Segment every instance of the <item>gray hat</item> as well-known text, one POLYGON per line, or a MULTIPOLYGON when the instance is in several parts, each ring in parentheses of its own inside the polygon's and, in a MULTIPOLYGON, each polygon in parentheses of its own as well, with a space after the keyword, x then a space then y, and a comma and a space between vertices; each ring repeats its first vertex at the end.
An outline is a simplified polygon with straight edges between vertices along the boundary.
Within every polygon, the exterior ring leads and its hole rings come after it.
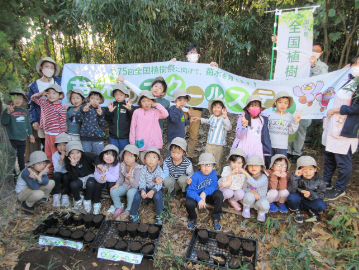
POLYGON ((287 164, 288 168, 287 166, 287 172, 290 168, 291 164, 286 156, 282 154, 277 154, 273 156, 272 155, 271 162, 269 167, 270 169, 272 168, 274 164, 277 159, 284 158, 286 160, 287 164))
POLYGON ((213 155, 214 154, 208 153, 202 153, 199 158, 199 161, 197 165, 206 164, 216 164, 216 161, 213 155))
POLYGON ((281 98, 285 98, 284 97, 289 99, 289 104, 288 108, 290 108, 294 103, 293 98, 285 91, 281 91, 277 93, 275 97, 274 102, 272 106, 272 107, 276 107, 276 101, 281 98))
POLYGON ((175 91, 174 96, 172 100, 172 102, 175 102, 177 98, 182 97, 186 97, 188 102, 189 100, 190 102, 191 96, 189 95, 188 94, 185 89, 179 89, 175 91))
POLYGON ((243 150, 240 148, 234 148, 236 149, 232 149, 229 154, 227 158, 227 160, 231 157, 229 156, 236 155, 243 157, 245 162, 246 162, 246 155, 244 151, 245 150, 243 150))
POLYGON ((104 147, 104 148, 101 152, 101 153, 108 152, 106 151, 112 150, 116 152, 118 156, 119 152, 119 151, 118 147, 112 144, 109 144, 104 147))
POLYGON ((137 156, 138 158, 139 154, 139 150, 138 147, 134 145, 129 144, 122 150, 124 151, 121 151, 120 155, 120 159, 123 160, 123 156, 125 152, 126 151, 127 151, 137 156))
POLYGON ((60 94, 64 94, 62 89, 60 85, 54 84, 50 84, 44 91, 46 92, 47 91, 51 89, 52 89, 59 93, 60 94))
POLYGON ((259 101, 261 104, 262 109, 266 109, 262 101, 262 98, 258 95, 252 95, 248 97, 246 101, 246 106, 244 107, 247 107, 248 106, 250 102, 255 101, 259 101))
POLYGON ((115 97, 114 96, 115 91, 119 90, 120 91, 123 93, 128 96, 130 95, 130 91, 123 83, 119 83, 118 85, 117 83, 111 92, 111 96, 115 97))
POLYGON ((298 158, 297 163, 297 170, 299 167, 306 166, 312 166, 310 165, 314 166, 319 169, 317 165, 317 163, 315 159, 313 157, 309 156, 300 156, 302 157, 298 158))
POLYGON ((30 156, 28 165, 27 165, 28 167, 35 164, 36 163, 44 161, 46 161, 46 163, 51 163, 51 162, 48 158, 47 160, 47 155, 42 151, 34 151, 30 156))
POLYGON ((54 148, 56 148, 56 144, 61 143, 68 143, 70 141, 69 136, 68 134, 64 132, 65 133, 62 133, 56 136, 55 141, 54 145, 53 143, 54 148))
POLYGON ((42 64, 42 63, 47 62, 53 63, 55 65, 55 69, 54 76, 57 76, 60 72, 60 68, 58 64, 50 57, 45 57, 43 58, 39 61, 37 62, 36 67, 37 72, 42 75, 42 73, 40 69, 42 64))
POLYGON ((143 152, 141 152, 141 161, 144 165, 145 164, 144 160, 146 155, 147 155, 147 153, 153 152, 157 154, 158 155, 160 160, 160 164, 162 164, 163 160, 162 158, 159 150, 155 148, 150 148, 143 152))
POLYGON ((258 165, 262 166, 263 172, 263 173, 267 175, 266 168, 264 163, 263 158, 260 158, 262 157, 255 155, 253 155, 248 157, 246 163, 247 161, 247 163, 244 168, 247 168, 248 165, 258 165))
POLYGON ((105 99, 104 98, 101 92, 98 88, 92 88, 89 93, 86 99, 87 102, 89 102, 89 98, 91 94, 92 93, 96 93, 100 95, 101 97, 100 105, 101 104, 103 104, 105 99))
POLYGON ((83 152, 84 152, 82 145, 80 141, 69 141, 71 142, 67 143, 66 148, 66 156, 68 156, 71 151, 74 150, 79 150, 83 152))
POLYGON ((140 103, 140 100, 144 97, 146 97, 154 101, 156 101, 156 97, 154 97, 151 91, 146 90, 142 90, 139 95, 138 98, 138 103, 140 103))
POLYGON ((67 99, 71 104, 71 97, 72 93, 75 93, 81 95, 85 100, 85 97, 84 92, 80 89, 72 89, 74 90, 69 90, 66 94, 67 99))
POLYGON ((25 102, 28 102, 28 99, 25 93, 25 92, 20 89, 13 89, 15 90, 10 90, 9 93, 10 97, 12 95, 22 95, 24 99, 25 102))
POLYGON ((186 152, 187 144, 184 138, 179 137, 175 137, 170 144, 167 149, 170 151, 170 149, 171 145, 175 145, 180 147, 182 150, 186 152))
POLYGON ((164 78, 162 76, 158 76, 160 77, 157 77, 153 80, 151 84, 151 89, 156 81, 160 81, 164 82, 165 86, 165 88, 163 92, 164 93, 168 92, 167 91, 167 87, 168 87, 166 82, 164 78))
POLYGON ((219 97, 216 98, 212 100, 208 103, 208 109, 211 115, 212 113, 213 115, 212 106, 213 102, 218 101, 222 103, 224 108, 225 108, 225 103, 223 99, 219 97))

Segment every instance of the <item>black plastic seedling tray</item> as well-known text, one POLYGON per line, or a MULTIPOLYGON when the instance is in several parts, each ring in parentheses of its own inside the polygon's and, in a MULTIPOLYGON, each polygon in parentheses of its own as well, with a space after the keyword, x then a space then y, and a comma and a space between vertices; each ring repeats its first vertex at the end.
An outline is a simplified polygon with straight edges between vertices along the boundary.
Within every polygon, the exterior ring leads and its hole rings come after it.
MULTIPOLYGON (((103 217, 100 228, 97 228, 93 226, 89 228, 86 228, 84 224, 77 226, 74 224, 67 226, 63 224, 65 217, 66 214, 67 216, 67 212, 61 212, 63 213, 55 212, 54 213, 48 216, 32 233, 36 236, 40 236, 40 235, 56 237, 62 239, 66 240, 70 240, 80 242, 86 244, 92 244, 92 242, 96 239, 97 235, 100 230, 106 219, 106 216, 103 217), (87 242, 84 240, 80 241, 71 239, 72 238, 64 238, 58 235, 59 234, 53 235, 47 235, 46 233, 47 229, 52 228, 52 227, 61 228, 65 228, 71 230, 71 232, 73 232, 77 230, 83 230, 85 234, 90 231, 94 233, 96 235, 93 241, 91 242, 87 242), (58 221, 54 225, 54 219, 58 221)), ((70 212, 69 213, 70 215, 74 215, 74 213, 70 212)))
MULTIPOLYGON (((113 220, 109 220, 103 223, 95 239, 92 244, 91 248, 96 252, 99 248, 103 248, 103 245, 106 240, 113 238, 126 241, 128 245, 134 241, 138 241, 143 245, 149 243, 153 243, 155 246, 153 254, 156 252, 157 248, 162 232, 162 225, 160 224, 145 223, 151 226, 153 225, 160 228, 159 233, 157 239, 151 239, 148 235, 146 238, 142 238, 139 234, 135 237, 131 237, 128 233, 124 237, 120 237, 118 231, 118 225, 121 223, 137 223, 135 222, 123 221, 113 220)), ((153 258, 153 255, 149 255, 140 253, 135 253, 130 251, 128 246, 126 252, 137 254, 142 254, 145 258, 149 259, 153 258)))
POLYGON ((255 245, 255 249, 253 257, 251 258, 244 257, 242 248, 240 247, 239 256, 235 256, 231 254, 228 247, 224 249, 219 248, 217 245, 216 234, 217 236, 218 232, 208 231, 208 240, 207 244, 203 244, 199 243, 198 232, 204 228, 196 228, 193 233, 192 237, 186 252, 185 259, 194 263, 208 266, 217 269, 227 269, 229 260, 233 257, 238 257, 244 261, 247 259, 249 261, 243 263, 248 264, 251 260, 251 262, 255 268, 257 261, 257 241, 252 239, 248 238, 237 237, 232 235, 227 235, 230 241, 233 239, 238 239, 242 241, 251 242, 255 245), (227 258, 226 266, 224 267, 219 266, 214 263, 213 258, 214 254, 224 254, 227 258), (197 251, 204 250, 209 252, 210 256, 210 260, 207 262, 200 261, 197 257, 197 251))

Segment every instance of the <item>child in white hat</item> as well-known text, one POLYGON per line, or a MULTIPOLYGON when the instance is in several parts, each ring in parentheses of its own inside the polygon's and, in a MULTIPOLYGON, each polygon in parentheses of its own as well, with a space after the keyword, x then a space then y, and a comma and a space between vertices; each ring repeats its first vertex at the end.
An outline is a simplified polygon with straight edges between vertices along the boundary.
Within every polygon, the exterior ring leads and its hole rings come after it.
POLYGON ((67 109, 67 133, 69 134, 72 141, 76 140, 80 140, 80 136, 81 122, 76 120, 76 115, 82 105, 86 102, 84 92, 80 89, 72 89, 74 90, 69 90, 66 94, 68 102, 73 105, 71 106, 67 109))

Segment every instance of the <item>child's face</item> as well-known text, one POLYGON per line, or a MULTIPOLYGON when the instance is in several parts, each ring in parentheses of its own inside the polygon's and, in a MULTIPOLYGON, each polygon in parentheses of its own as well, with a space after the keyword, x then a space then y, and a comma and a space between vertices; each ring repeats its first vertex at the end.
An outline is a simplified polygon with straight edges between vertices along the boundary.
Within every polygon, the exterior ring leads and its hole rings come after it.
POLYGON ((101 99, 99 95, 91 95, 89 99, 89 104, 90 102, 91 106, 97 108, 101 101, 101 99))
POLYGON ((262 168, 262 166, 260 165, 248 165, 248 171, 249 171, 251 175, 256 175, 261 172, 262 168))
POLYGON ((239 158, 235 161, 229 161, 230 167, 231 170, 238 169, 242 169, 244 164, 243 165, 242 158, 239 158))
POLYGON ((280 160, 282 161, 277 160, 275 161, 273 166, 272 167, 273 171, 276 172, 274 171, 282 172, 286 172, 287 170, 287 163, 285 159, 280 160))
POLYGON ((256 101, 252 101, 254 102, 251 102, 250 107, 249 105, 248 109, 257 108, 261 109, 261 105, 260 102, 256 101))
POLYGON ((143 97, 141 100, 141 108, 145 110, 146 111, 150 110, 152 106, 152 100, 146 97, 143 97))
POLYGON ((72 150, 69 154, 69 155, 74 162, 79 162, 79 161, 81 158, 82 154, 80 150, 72 150))
POLYGON ((123 156, 124 161, 127 166, 130 166, 134 164, 136 159, 135 155, 127 151, 126 150, 123 156))
POLYGON ((160 160, 157 154, 158 153, 153 153, 149 152, 151 153, 147 153, 145 157, 145 164, 149 167, 153 167, 157 166, 160 162, 160 160))
POLYGON ((49 89, 45 92, 47 92, 47 97, 49 101, 49 102, 54 103, 54 102, 58 102, 59 100, 62 96, 63 95, 59 93, 53 89, 49 89))
POLYGON ((174 161, 178 161, 182 160, 183 154, 184 156, 184 152, 181 148, 177 147, 172 147, 171 150, 171 156, 174 161))
POLYGON ((221 104, 217 104, 213 106, 212 105, 212 110, 214 115, 218 117, 218 116, 222 115, 222 112, 223 108, 221 104))
POLYGON ((115 161, 115 157, 109 152, 105 152, 107 153, 104 153, 103 158, 104 162, 107 164, 111 164, 115 161))
POLYGON ((24 101, 24 99, 22 95, 11 95, 11 99, 12 103, 15 107, 21 107, 24 101))
POLYGON ((58 143, 56 146, 58 152, 63 153, 61 152, 66 152, 66 144, 68 143, 58 143))
POLYGON ((36 163, 31 166, 34 170, 38 172, 42 171, 45 167, 46 166, 46 162, 45 161, 41 161, 41 162, 36 163))
POLYGON ((151 89, 153 96, 158 97, 159 97, 163 94, 164 88, 162 84, 158 82, 154 84, 151 88, 151 89))
POLYGON ((287 98, 280 98, 276 101, 276 105, 275 105, 278 111, 283 112, 289 107, 289 99, 287 98))
POLYGON ((180 108, 180 109, 184 108, 187 102, 187 98, 185 97, 180 97, 176 99, 175 104, 176 102, 176 107, 180 108))
POLYGON ((116 101, 120 103, 121 102, 125 100, 126 96, 124 93, 119 90, 117 90, 116 92, 115 90, 114 96, 116 101))
POLYGON ((209 175, 213 170, 215 166, 215 164, 203 164, 199 165, 199 168, 203 175, 209 175))
POLYGON ((315 173, 317 172, 317 168, 311 165, 312 166, 302 166, 301 168, 303 175, 306 179, 312 179, 310 178, 314 177, 315 173))
POLYGON ((71 104, 72 104, 76 107, 78 107, 82 105, 83 101, 83 99, 81 95, 76 93, 72 93, 71 96, 71 101, 70 99, 71 104))

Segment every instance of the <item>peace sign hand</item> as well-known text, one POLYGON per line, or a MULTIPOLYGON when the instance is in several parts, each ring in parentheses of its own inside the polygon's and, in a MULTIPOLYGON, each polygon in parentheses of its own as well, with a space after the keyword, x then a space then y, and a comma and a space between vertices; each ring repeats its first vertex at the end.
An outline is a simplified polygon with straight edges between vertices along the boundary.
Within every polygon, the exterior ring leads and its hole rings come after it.
POLYGON ((67 111, 69 107, 69 102, 67 102, 64 106, 66 110, 67 111))
POLYGON ((294 123, 299 123, 299 122, 301 119, 301 115, 302 111, 299 112, 299 114, 297 109, 296 114, 294 119, 294 123))
POLYGON ((10 107, 8 107, 7 112, 9 114, 11 114, 14 110, 15 105, 11 102, 10 105, 10 107))
POLYGON ((238 115, 239 119, 240 117, 242 121, 242 126, 245 127, 247 127, 248 123, 248 121, 245 116, 246 115, 241 116, 243 115, 238 115))
POLYGON ((75 160, 70 156, 67 158, 69 159, 72 166, 76 166, 77 165, 77 161, 75 160))
POLYGON ((128 110, 131 110, 132 108, 132 102, 130 99, 124 102, 126 102, 126 105, 123 106, 128 110))
POLYGON ((125 81, 125 77, 123 76, 117 76, 116 79, 116 81, 120 82, 124 82, 125 81))
POLYGON ((222 111, 222 116, 223 118, 227 118, 228 116, 228 112, 226 108, 223 108, 222 111))
POLYGON ((88 103, 83 109, 83 112, 88 112, 90 108, 91 104, 92 103, 88 103))
POLYGON ((115 106, 113 106, 113 102, 109 102, 108 106, 109 112, 113 112, 115 110, 115 106))

